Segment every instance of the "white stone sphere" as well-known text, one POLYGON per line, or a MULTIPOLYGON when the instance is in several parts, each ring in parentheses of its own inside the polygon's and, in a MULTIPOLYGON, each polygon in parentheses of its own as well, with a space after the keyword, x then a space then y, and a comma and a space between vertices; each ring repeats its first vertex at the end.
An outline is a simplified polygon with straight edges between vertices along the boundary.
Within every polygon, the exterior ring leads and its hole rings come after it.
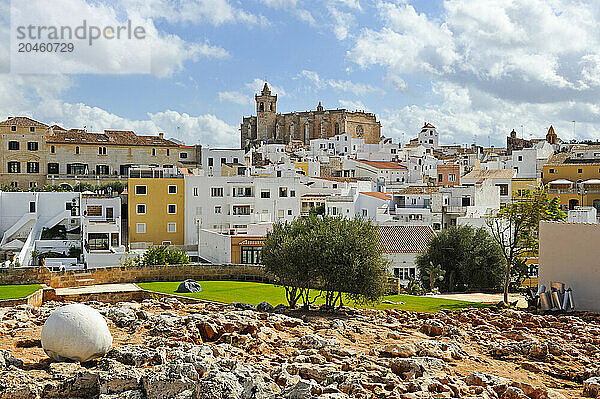
POLYGON ((112 346, 113 339, 103 316, 96 310, 86 305, 80 304, 70 304, 59 308, 52 312, 42 327, 41 340, 42 347, 47 355, 57 361, 71 360, 85 362, 102 356, 108 352, 112 346))

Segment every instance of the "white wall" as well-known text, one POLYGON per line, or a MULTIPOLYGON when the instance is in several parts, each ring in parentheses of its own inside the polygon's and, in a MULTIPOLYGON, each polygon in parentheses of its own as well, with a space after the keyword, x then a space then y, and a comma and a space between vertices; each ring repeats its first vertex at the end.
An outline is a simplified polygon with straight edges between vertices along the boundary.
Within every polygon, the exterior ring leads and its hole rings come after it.
POLYGON ((600 264, 598 260, 600 256, 600 224, 544 222, 540 222, 539 268, 539 282, 547 287, 551 281, 562 282, 573 289, 575 309, 600 312, 600 264))
POLYGON ((198 232, 198 256, 207 261, 213 263, 231 263, 231 236, 220 234, 216 232, 204 229, 200 229, 198 232))

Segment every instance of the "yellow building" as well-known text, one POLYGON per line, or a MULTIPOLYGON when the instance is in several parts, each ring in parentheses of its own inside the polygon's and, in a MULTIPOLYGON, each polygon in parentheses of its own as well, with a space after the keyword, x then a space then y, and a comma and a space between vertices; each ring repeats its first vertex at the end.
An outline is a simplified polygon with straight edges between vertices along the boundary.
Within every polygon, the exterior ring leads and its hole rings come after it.
POLYGON ((183 175, 175 168, 168 169, 162 168, 131 168, 128 183, 128 220, 129 242, 135 248, 135 243, 178 245, 184 245, 185 219, 185 189, 183 175))
POLYGON ((600 145, 575 145, 570 153, 561 153, 553 155, 543 167, 543 173, 542 177, 543 183, 548 185, 550 194, 558 197, 563 208, 572 209, 577 206, 593 206, 600 211, 600 145))
POLYGON ((532 193, 536 189, 542 186, 542 182, 541 178, 512 178, 511 181, 512 197, 510 198, 514 201, 522 200, 528 193, 532 193))

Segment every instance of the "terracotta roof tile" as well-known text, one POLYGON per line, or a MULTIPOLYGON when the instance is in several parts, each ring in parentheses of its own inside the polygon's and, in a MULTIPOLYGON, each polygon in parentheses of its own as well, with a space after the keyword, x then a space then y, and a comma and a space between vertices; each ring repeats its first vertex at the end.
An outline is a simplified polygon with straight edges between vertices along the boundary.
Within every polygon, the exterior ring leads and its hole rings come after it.
POLYGON ((103 133, 93 133, 78 129, 71 129, 67 131, 62 130, 54 131, 46 136, 47 143, 67 143, 90 144, 114 145, 149 146, 174 147, 179 147, 178 143, 156 136, 147 136, 137 135, 132 131, 105 130, 103 133))
POLYGON ((33 127, 49 127, 42 123, 27 117, 11 117, 6 120, 0 122, 0 126, 12 126, 33 127))
POLYGON ((377 227, 377 231, 385 253, 417 253, 425 251, 429 243, 435 234, 430 226, 390 226, 382 225, 377 227))
POLYGON ((378 169, 397 169, 406 170, 407 168, 406 166, 400 165, 400 164, 396 162, 384 161, 372 161, 358 160, 356 161, 373 167, 374 167, 378 169))
POLYGON ((379 199, 386 200, 391 200, 392 198, 391 196, 385 193, 379 192, 360 192, 358 193, 374 197, 379 199))
POLYGON ((463 179, 477 179, 475 180, 491 178, 509 179, 514 177, 517 172, 513 169, 475 169, 461 178, 463 179))

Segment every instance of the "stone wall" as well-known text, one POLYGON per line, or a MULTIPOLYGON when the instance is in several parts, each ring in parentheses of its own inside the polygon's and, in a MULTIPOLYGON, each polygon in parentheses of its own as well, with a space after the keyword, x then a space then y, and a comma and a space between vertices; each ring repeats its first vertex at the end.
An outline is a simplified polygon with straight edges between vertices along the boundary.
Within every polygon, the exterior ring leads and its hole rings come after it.
MULTIPOLYGON (((266 274, 263 267, 258 265, 234 264, 189 264, 187 265, 133 266, 125 267, 121 266, 83 270, 72 270, 57 272, 52 272, 44 267, 16 268, 0 269, 0 285, 27 284, 45 284, 53 288, 62 288, 100 284, 123 283, 134 283, 160 281, 182 281, 186 279, 203 280, 230 280, 237 281, 272 282, 271 277, 266 274)), ((393 294, 398 292, 398 279, 390 278, 387 284, 386 293, 393 294)))

